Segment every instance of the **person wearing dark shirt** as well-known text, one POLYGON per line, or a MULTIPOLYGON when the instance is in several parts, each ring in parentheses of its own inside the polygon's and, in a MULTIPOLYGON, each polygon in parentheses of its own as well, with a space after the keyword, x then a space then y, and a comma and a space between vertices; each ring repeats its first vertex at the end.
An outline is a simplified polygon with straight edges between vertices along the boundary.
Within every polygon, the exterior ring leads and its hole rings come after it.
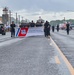
POLYGON ((15 36, 15 25, 13 20, 11 26, 10 24, 11 30, 11 37, 15 36))
POLYGON ((59 23, 57 26, 57 32, 59 32, 59 23))
POLYGON ((66 25, 67 35, 69 35, 69 28, 70 26, 68 22, 66 25))
POLYGON ((52 29, 52 31, 53 33, 55 28, 53 24, 52 29))
POLYGON ((44 31, 45 37, 50 35, 50 25, 48 21, 46 21, 44 25, 44 31))
POLYGON ((34 24, 33 19, 31 23, 30 22, 30 27, 35 27, 35 22, 34 24))

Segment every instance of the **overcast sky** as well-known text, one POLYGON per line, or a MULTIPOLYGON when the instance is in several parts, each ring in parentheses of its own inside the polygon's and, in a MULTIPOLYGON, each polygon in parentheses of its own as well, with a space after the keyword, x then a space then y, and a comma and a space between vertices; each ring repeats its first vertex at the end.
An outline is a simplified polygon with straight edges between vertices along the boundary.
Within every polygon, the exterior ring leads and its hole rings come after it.
POLYGON ((46 11, 63 11, 70 10, 74 10, 74 0, 0 0, 0 6, 4 7, 5 6, 6 6, 13 10, 22 10, 20 9, 32 10, 36 11, 37 10, 42 9, 46 11))
MULTIPOLYGON (((0 0, 0 7, 2 8, 6 6, 13 12, 18 12, 18 14, 22 15, 23 17, 23 15, 27 18, 28 17, 29 18, 33 18, 34 17, 38 18, 39 15, 43 16, 42 15, 45 17, 46 16, 47 18, 48 14, 50 18, 49 12, 51 15, 51 16, 55 16, 57 14, 54 12, 59 12, 57 13, 68 11, 66 10, 73 11, 74 11, 74 0, 0 0), (50 13, 53 12, 55 13, 50 13)), ((62 15, 61 13, 60 15, 62 15)))

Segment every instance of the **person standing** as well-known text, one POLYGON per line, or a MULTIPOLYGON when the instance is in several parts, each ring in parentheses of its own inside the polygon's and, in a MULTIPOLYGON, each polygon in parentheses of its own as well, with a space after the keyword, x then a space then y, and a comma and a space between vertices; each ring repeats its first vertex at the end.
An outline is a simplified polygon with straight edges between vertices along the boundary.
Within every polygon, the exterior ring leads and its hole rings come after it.
POLYGON ((46 21, 44 25, 44 31, 45 37, 50 35, 50 25, 48 21, 46 21))
POLYGON ((11 26, 10 24, 11 30, 11 37, 15 36, 15 25, 13 20, 11 26))
POLYGON ((69 28, 70 26, 68 22, 67 23, 66 25, 67 35, 69 35, 69 28))
POLYGON ((53 33, 55 28, 53 24, 52 29, 52 31, 53 33))
POLYGON ((59 32, 59 23, 57 26, 57 32, 59 32))

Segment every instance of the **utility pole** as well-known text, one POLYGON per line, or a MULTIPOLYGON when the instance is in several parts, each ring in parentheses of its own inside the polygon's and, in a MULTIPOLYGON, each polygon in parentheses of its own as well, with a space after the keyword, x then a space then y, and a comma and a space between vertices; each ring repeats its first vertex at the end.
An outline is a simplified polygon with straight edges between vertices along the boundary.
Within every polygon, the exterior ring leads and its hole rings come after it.
POLYGON ((64 16, 64 20, 65 22, 65 18, 64 16))
POLYGON ((10 25, 11 23, 11 11, 9 9, 9 15, 10 25))
POLYGON ((22 18, 21 22, 23 23, 23 17, 20 18, 22 18))
POLYGON ((23 22, 23 18, 22 16, 22 20, 23 22))
POLYGON ((19 26, 20 24, 20 15, 18 15, 19 19, 19 26))
POLYGON ((17 23, 17 12, 16 14, 16 25, 17 23))
POLYGON ((66 23, 65 16, 64 18, 64 23, 66 23))

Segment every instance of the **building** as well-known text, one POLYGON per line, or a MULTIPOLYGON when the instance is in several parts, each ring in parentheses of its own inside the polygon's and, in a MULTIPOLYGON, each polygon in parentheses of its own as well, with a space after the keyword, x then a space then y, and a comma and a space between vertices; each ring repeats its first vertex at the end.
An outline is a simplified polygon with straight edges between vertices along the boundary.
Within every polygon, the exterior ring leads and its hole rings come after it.
POLYGON ((6 6, 3 10, 2 18, 2 22, 3 24, 7 24, 9 20, 8 9, 6 6))

